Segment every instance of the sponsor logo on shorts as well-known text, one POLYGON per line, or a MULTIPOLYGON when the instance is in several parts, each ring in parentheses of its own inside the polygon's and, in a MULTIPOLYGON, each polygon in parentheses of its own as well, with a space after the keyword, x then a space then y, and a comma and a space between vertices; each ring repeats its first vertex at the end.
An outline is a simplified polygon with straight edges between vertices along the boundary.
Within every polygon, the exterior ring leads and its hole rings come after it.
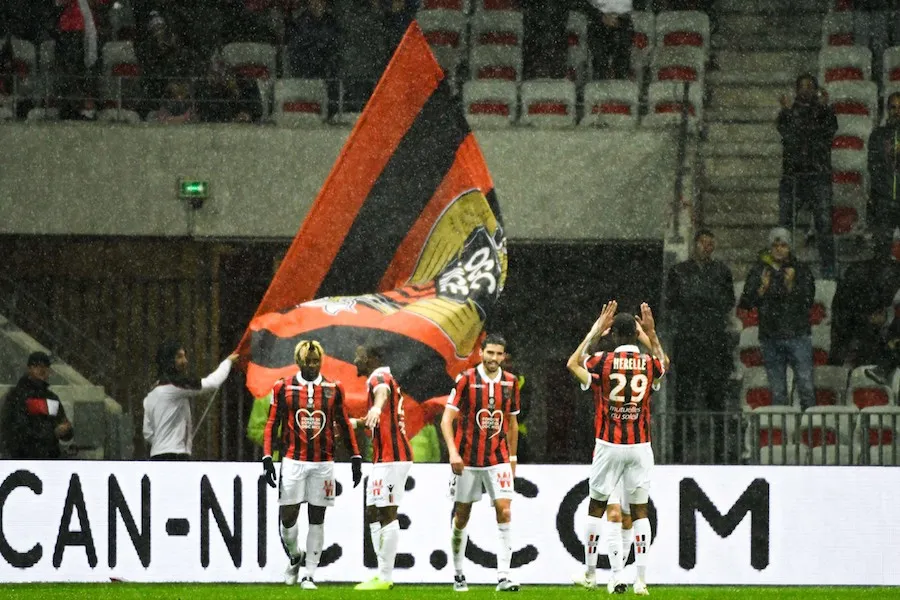
POLYGON ((501 489, 506 488, 512 487, 512 473, 507 471, 497 473, 497 480, 498 484, 501 489))

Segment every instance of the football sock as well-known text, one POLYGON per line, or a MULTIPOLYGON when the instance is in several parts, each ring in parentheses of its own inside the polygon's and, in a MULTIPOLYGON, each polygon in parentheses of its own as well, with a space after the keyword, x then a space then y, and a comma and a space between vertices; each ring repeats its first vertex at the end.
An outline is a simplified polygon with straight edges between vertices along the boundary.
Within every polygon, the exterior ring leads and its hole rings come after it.
POLYGON ((645 582, 646 569, 649 559, 648 553, 651 545, 651 531, 649 519, 644 518, 633 521, 635 553, 635 560, 637 567, 637 576, 640 581, 645 582))
POLYGON ((290 558, 294 558, 299 555, 299 551, 297 547, 298 531, 298 523, 296 522, 290 527, 285 527, 282 523, 280 526, 280 530, 282 542, 285 549, 290 558))
POLYGON ((468 537, 467 528, 458 529, 454 523, 452 526, 451 547, 454 567, 456 575, 463 575, 463 561, 468 537))
POLYGON ((381 567, 381 578, 385 581, 392 582, 392 573, 399 540, 399 534, 400 528, 398 520, 394 520, 383 527, 381 531, 382 543, 382 557, 383 563, 381 567))
POLYGON ((606 526, 608 546, 608 556, 611 568, 614 573, 621 571, 622 565, 621 557, 623 552, 623 532, 621 522, 607 522, 606 526))
POLYGON ((584 542, 585 550, 585 563, 587 574, 591 576, 595 576, 597 561, 597 551, 602 523, 602 519, 588 515, 586 525, 584 542))
POLYGON ((319 524, 315 525, 311 524, 307 535, 306 546, 306 575, 312 578, 319 563, 324 541, 324 524, 319 524))
POLYGON ((621 563, 621 568, 624 569, 631 551, 631 549, 634 539, 634 530, 633 527, 628 529, 623 528, 622 533, 623 542, 622 546, 621 563))
POLYGON ((498 579, 508 578, 510 568, 512 552, 511 531, 511 523, 498 523, 499 539, 499 545, 497 555, 497 563, 498 579))
POLYGON ((379 575, 383 568, 382 542, 381 537, 382 527, 381 523, 377 521, 369 524, 369 528, 370 530, 372 543, 377 559, 378 564, 377 566, 379 575))

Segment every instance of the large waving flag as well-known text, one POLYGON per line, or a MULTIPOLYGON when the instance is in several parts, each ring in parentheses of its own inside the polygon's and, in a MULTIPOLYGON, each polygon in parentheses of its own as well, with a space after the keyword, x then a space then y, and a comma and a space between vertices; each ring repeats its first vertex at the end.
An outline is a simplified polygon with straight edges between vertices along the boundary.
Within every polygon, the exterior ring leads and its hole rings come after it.
POLYGON ((351 415, 360 416, 365 412, 365 383, 352 364, 357 345, 376 342, 386 350, 387 361, 404 392, 407 429, 410 437, 439 411, 457 373, 477 360, 477 345, 487 319, 504 286, 507 265, 506 242, 502 220, 485 160, 466 122, 460 99, 454 94, 415 21, 404 36, 269 287, 240 347, 247 362, 247 386, 256 397, 267 395, 276 379, 294 373, 293 348, 300 339, 317 338, 327 351, 322 372, 345 383, 351 415))

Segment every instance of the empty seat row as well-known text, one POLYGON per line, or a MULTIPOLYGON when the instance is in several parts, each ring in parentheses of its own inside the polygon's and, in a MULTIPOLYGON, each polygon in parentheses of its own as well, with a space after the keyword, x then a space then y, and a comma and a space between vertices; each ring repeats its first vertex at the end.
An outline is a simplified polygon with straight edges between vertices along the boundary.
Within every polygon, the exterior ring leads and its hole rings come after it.
MULTIPOLYGON (((872 79, 872 52, 868 47, 859 45, 849 45, 845 46, 825 46, 820 50, 818 59, 820 83, 826 84, 837 81, 867 81, 872 79)), ((900 81, 900 46, 894 46, 886 49, 882 56, 882 68, 881 79, 883 83, 900 81)))
MULTIPOLYGON (((864 373, 872 366, 862 366, 852 369, 846 367, 829 365, 818 365, 813 368, 813 379, 816 406, 852 406, 861 409, 872 406, 896 406, 898 389, 900 382, 900 373, 896 374, 888 385, 881 385, 869 377, 864 373)), ((772 396, 765 370, 762 366, 744 367, 741 388, 742 405, 746 411, 772 405, 772 396)), ((788 385, 792 406, 799 408, 799 398, 794 384, 793 371, 788 369, 788 385)))

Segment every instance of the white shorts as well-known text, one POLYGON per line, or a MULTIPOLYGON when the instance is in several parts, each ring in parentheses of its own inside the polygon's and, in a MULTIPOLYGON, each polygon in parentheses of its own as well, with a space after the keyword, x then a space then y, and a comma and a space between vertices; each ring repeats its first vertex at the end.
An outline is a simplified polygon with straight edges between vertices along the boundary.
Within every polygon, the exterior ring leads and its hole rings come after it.
POLYGON ((650 477, 654 461, 651 443, 629 445, 608 443, 600 440, 596 440, 589 478, 590 498, 600 501, 607 501, 614 492, 616 487, 621 481, 624 493, 632 504, 645 504, 649 501, 650 477))
POLYGON ((318 462, 296 461, 289 458, 283 458, 281 462, 278 502, 279 506, 290 505, 295 505, 307 502, 312 505, 323 507, 329 507, 334 505, 335 493, 334 462, 318 462))
POLYGON ((398 462, 378 463, 374 464, 366 485, 366 506, 384 507, 389 506, 399 506, 404 494, 406 481, 413 462, 398 462))
POLYGON ((607 501, 607 505, 619 505, 623 514, 630 515, 630 500, 627 494, 624 493, 624 488, 622 479, 620 479, 613 492, 609 497, 607 501))
POLYGON ((512 499, 514 495, 514 489, 512 472, 509 462, 486 467, 464 467, 462 475, 458 476, 453 475, 451 481, 451 494, 455 502, 470 503, 480 501, 485 488, 492 502, 498 499, 512 499))

